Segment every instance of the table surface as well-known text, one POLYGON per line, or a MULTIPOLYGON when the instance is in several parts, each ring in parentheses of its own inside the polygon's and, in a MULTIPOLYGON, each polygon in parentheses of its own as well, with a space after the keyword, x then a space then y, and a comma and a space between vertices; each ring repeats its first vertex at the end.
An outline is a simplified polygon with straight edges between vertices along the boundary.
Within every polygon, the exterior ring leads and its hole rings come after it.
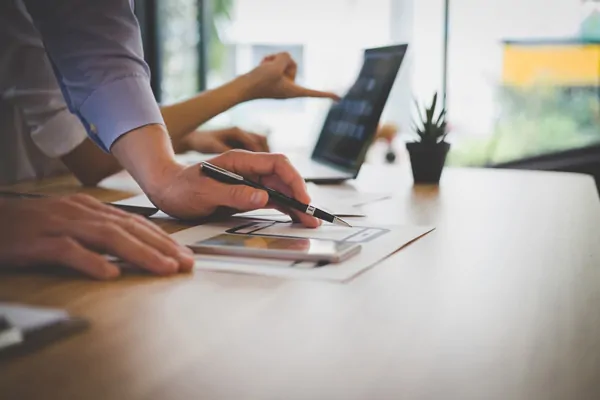
MULTIPOLYGON (((62 308, 91 320, 92 329, 0 366, 0 392, 5 399, 168 399, 543 399, 597 399, 600 394, 600 203, 592 177, 572 174, 500 170, 446 169, 440 186, 413 186, 408 169, 366 166, 355 185, 364 190, 394 192, 393 198, 364 207, 371 221, 392 224, 434 224, 438 229, 346 284, 287 280, 201 271, 176 277, 127 276, 112 283, 95 282, 81 277, 63 277, 40 274, 0 274, 0 299, 62 308)), ((18 185, 14 189, 57 194, 82 190, 108 202, 128 196, 125 192, 98 188, 81 190, 67 177, 18 185)), ((164 227, 172 232, 179 227, 171 223, 164 227)))

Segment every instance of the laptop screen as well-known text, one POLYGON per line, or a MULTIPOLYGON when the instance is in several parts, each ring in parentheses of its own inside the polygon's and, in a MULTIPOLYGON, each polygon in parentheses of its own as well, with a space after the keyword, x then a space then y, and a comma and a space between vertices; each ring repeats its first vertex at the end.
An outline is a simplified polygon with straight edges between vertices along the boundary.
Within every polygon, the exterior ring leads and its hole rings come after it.
POLYGON ((358 170, 362 163, 369 146, 376 132, 381 115, 407 49, 407 44, 365 50, 363 64, 357 79, 341 101, 334 104, 329 111, 313 153, 312 159, 346 170, 358 170))

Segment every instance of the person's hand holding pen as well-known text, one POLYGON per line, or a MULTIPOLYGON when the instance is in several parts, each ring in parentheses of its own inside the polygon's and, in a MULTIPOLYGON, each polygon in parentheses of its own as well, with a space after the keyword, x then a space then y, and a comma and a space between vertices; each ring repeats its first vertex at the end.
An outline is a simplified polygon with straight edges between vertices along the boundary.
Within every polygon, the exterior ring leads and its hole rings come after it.
MULTIPOLYGON (((269 203, 269 197, 265 191, 245 186, 233 186, 218 182, 200 173, 200 165, 185 167, 177 163, 173 156, 172 143, 164 125, 151 124, 130 131, 115 141, 110 149, 112 153, 140 185, 151 201, 161 210, 174 217, 184 219, 197 219, 221 212, 232 213, 270 207, 280 209, 308 227, 317 227, 321 223, 314 217, 269 203)), ((205 117, 216 115, 240 102, 261 98, 276 98, 317 97, 338 100, 338 96, 334 93, 309 89, 296 83, 297 66, 288 53, 280 53, 265 58, 258 67, 221 87, 219 99, 204 103, 203 108, 195 108, 193 102, 181 110, 183 114, 204 112, 205 117)), ((271 154, 255 153, 234 150, 212 160, 212 163, 277 190, 303 203, 311 202, 303 179, 284 156, 271 154)))
MULTIPOLYGON (((180 167, 172 172, 171 178, 154 188, 148 190, 149 196, 153 203, 163 211, 177 218, 190 219, 205 217, 217 213, 232 214, 241 211, 248 211, 263 208, 275 208, 289 215, 295 220, 309 227, 315 228, 322 224, 319 220, 309 215, 270 202, 267 192, 244 185, 232 185, 219 182, 202 173, 200 165, 196 165, 185 168, 180 167)), ((212 159, 210 163, 253 180, 304 203, 310 203, 310 197, 303 179, 285 156, 277 154, 253 153, 241 150, 232 150, 212 159)))

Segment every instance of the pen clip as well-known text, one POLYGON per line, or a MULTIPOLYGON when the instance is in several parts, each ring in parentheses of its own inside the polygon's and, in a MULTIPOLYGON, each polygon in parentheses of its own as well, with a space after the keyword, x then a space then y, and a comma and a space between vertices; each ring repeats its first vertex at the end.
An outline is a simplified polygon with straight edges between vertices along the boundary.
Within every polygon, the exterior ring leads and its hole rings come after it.
POLYGON ((201 167, 204 171, 204 169, 211 170, 218 173, 222 174, 230 178, 241 181, 245 181, 243 177, 239 175, 219 167, 207 162, 203 162, 199 164, 201 164, 201 167))

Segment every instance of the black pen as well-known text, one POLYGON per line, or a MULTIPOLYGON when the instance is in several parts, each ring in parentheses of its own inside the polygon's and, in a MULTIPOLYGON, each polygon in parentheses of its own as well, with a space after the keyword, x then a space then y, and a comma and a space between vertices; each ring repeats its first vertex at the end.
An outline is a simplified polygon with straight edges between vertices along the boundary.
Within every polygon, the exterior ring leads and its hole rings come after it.
POLYGON ((311 216, 340 226, 351 227, 349 223, 327 212, 317 208, 309 204, 305 204, 301 202, 272 189, 246 179, 239 175, 207 162, 202 162, 201 165, 202 172, 206 175, 220 182, 237 185, 244 185, 263 190, 267 192, 270 200, 280 205, 294 209, 311 216))

